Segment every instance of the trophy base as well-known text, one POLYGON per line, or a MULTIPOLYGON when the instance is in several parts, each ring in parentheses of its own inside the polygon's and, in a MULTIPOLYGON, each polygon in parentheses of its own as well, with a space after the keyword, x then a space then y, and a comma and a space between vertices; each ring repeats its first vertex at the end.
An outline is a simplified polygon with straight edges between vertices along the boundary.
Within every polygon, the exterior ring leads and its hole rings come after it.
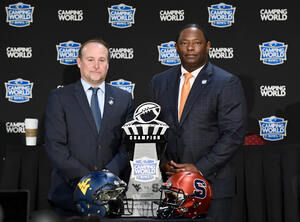
POLYGON ((159 202, 159 199, 127 199, 125 200, 124 201, 124 215, 121 216, 124 217, 156 217, 157 215, 158 204, 155 204, 159 202))

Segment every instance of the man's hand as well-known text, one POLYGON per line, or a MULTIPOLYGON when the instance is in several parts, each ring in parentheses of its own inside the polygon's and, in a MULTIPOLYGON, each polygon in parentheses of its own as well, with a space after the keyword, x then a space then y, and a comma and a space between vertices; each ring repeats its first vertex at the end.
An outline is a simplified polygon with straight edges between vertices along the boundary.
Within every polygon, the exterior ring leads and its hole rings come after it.
POLYGON ((181 164, 175 163, 174 161, 170 161, 169 165, 170 163, 170 167, 171 165, 175 170, 175 172, 186 171, 199 172, 199 171, 194 164, 187 164, 189 163, 181 164))
POLYGON ((172 176, 176 172, 173 166, 169 164, 171 163, 169 162, 165 162, 161 164, 161 169, 168 177, 172 176))
POLYGON ((163 172, 164 171, 168 177, 169 177, 178 172, 183 171, 188 171, 199 172, 199 171, 195 166, 194 164, 181 164, 175 163, 172 159, 170 162, 166 162, 161 164, 161 168, 163 172))

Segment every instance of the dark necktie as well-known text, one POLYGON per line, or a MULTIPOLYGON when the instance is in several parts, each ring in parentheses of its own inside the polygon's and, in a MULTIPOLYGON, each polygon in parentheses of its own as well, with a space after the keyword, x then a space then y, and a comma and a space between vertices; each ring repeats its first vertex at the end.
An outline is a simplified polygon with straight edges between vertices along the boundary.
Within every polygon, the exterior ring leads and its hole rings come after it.
POLYGON ((91 87, 90 89, 91 89, 93 93, 92 92, 91 103, 91 108, 93 115, 97 128, 98 132, 100 131, 101 123, 101 113, 100 108, 98 103, 98 99, 97 92, 99 88, 98 87, 96 88, 91 87))

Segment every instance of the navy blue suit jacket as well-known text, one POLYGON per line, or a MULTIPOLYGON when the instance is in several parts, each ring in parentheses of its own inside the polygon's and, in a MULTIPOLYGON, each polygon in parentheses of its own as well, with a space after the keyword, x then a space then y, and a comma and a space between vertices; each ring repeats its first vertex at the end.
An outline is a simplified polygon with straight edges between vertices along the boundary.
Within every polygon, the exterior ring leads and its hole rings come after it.
POLYGON ((169 126, 167 137, 168 142, 165 154, 162 161, 166 161, 173 160, 178 163, 191 163, 195 165, 211 183, 213 191, 213 198, 219 198, 231 196, 235 193, 235 181, 234 172, 231 161, 234 154, 241 146, 243 142, 246 129, 246 103, 242 87, 239 78, 208 62, 200 72, 194 82, 184 108, 180 122, 178 122, 178 94, 181 71, 180 66, 173 67, 161 73, 154 76, 151 83, 153 93, 154 101, 161 106, 160 120, 166 122, 169 126))
POLYGON ((123 90, 119 89, 108 84, 105 84, 105 97, 104 110, 100 133, 98 133, 94 119, 85 93, 80 80, 75 83, 69 85, 62 88, 52 90, 49 97, 48 105, 46 110, 45 129, 46 152, 53 166, 50 188, 48 198, 54 202, 59 202, 64 204, 64 195, 66 200, 73 195, 74 182, 93 171, 98 171, 105 168, 119 176, 124 168, 128 167, 129 161, 122 145, 122 126, 128 121, 132 119, 133 111, 133 107, 131 95, 123 90))

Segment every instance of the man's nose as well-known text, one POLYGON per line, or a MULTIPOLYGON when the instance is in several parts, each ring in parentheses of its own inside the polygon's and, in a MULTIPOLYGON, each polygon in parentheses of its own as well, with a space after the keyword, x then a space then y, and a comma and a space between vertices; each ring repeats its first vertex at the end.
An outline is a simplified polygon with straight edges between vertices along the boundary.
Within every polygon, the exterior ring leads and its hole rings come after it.
POLYGON ((188 43, 187 48, 187 49, 191 50, 194 49, 194 44, 192 43, 188 43))
POLYGON ((97 70, 100 66, 100 62, 96 61, 95 60, 94 66, 97 70))

